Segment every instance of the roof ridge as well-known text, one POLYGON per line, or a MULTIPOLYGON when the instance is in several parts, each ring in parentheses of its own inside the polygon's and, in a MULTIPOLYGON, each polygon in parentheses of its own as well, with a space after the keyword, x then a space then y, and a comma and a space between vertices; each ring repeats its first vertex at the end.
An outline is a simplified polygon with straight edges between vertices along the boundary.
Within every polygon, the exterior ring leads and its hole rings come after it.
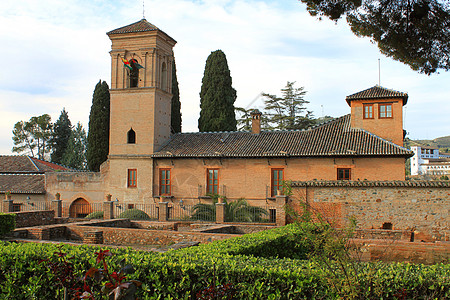
POLYGON ((373 133, 361 128, 351 128, 353 129, 362 131, 367 133, 385 142, 403 150, 405 150, 409 152, 413 153, 413 151, 409 149, 394 143, 391 141, 385 139, 373 133))
POLYGON ((27 155, 26 157, 27 157, 39 173, 41 171, 37 166, 30 156, 27 155))

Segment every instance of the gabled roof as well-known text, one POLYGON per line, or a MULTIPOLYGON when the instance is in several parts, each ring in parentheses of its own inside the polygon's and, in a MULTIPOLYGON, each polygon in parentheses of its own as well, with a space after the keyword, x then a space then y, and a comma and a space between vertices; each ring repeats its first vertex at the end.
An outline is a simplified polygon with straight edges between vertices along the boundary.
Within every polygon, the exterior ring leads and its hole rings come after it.
POLYGON ((367 89, 353 94, 346 97, 346 100, 349 105, 351 101, 356 100, 382 99, 397 98, 403 98, 403 105, 406 105, 408 99, 408 95, 409 94, 389 89, 377 85, 367 89))
POLYGON ((249 132, 214 132, 180 133, 172 135, 169 141, 157 152, 151 156, 160 158, 167 157, 175 158, 192 157, 300 157, 311 157, 326 156, 330 157, 345 156, 401 156, 408 157, 412 156, 413 152, 361 129, 354 129, 350 127, 350 114, 307 130, 289 131, 263 131, 259 134, 253 134, 249 132))
POLYGON ((20 194, 22 193, 27 194, 45 194, 45 174, 0 174, 0 193, 11 192, 11 193, 20 194))
POLYGON ((108 32, 107 33, 108 37, 110 35, 120 34, 133 33, 144 32, 155 31, 159 31, 163 33, 169 38, 176 42, 176 41, 164 32, 154 25, 149 22, 144 18, 139 21, 126 26, 121 27, 108 32))
POLYGON ((53 163, 47 162, 42 160, 27 156, 18 156, 0 155, 0 173, 40 173, 58 171, 56 170, 65 171, 71 171, 71 169, 53 163))

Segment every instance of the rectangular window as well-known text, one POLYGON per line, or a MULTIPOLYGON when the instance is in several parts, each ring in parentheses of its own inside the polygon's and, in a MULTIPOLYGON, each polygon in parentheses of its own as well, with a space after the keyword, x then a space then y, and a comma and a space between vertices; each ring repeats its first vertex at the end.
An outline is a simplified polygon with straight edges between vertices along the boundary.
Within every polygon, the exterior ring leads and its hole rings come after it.
POLYGON ((362 118, 367 119, 371 119, 375 118, 373 116, 373 104, 365 104, 363 105, 364 111, 364 117, 362 118))
POLYGON ((338 168, 337 171, 337 180, 350 180, 351 178, 351 169, 349 168, 338 168))
POLYGON ((128 169, 128 187, 137 187, 137 169, 128 169))
POLYGON ((272 169, 271 172, 271 197, 273 197, 277 195, 277 191, 283 189, 283 182, 284 178, 283 169, 272 169))
POLYGON ((379 117, 380 119, 385 118, 392 118, 392 104, 379 104, 379 117))
POLYGON ((171 170, 169 169, 160 169, 160 195, 171 195, 171 170))
POLYGON ((219 169, 207 169, 207 193, 210 194, 218 194, 219 192, 219 180, 218 175, 219 169))

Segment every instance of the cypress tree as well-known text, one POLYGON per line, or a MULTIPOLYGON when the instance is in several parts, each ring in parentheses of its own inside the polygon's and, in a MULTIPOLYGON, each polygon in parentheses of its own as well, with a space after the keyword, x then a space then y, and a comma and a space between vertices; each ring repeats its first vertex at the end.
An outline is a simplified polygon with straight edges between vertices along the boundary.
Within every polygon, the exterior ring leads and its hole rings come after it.
POLYGON ((209 55, 206 62, 200 95, 200 117, 198 121, 198 127, 200 132, 211 131, 236 131, 237 124, 235 114, 234 103, 236 99, 236 92, 232 85, 232 81, 225 54, 220 50, 216 50, 209 55))
POLYGON ((53 135, 51 141, 52 150, 51 157, 51 161, 55 163, 62 164, 63 156, 66 151, 72 132, 72 126, 67 112, 64 107, 60 115, 58 120, 54 124, 53 131, 53 135))
POLYGON ((68 143, 67 148, 62 158, 62 162, 65 166, 80 170, 86 169, 86 132, 82 126, 80 122, 78 122, 76 127, 72 131, 70 139, 68 143))
POLYGON ((179 94, 179 89, 176 72, 176 67, 175 60, 173 61, 172 72, 172 96, 173 94, 171 101, 171 132, 173 133, 177 133, 181 132, 181 126, 182 122, 181 115, 181 104, 179 94))
POLYGON ((100 80, 95 87, 89 119, 89 127, 87 141, 88 139, 87 151, 86 155, 88 166, 91 171, 99 171, 101 165, 107 158, 109 151, 109 137, 110 115, 110 97, 109 88, 106 82, 100 80))

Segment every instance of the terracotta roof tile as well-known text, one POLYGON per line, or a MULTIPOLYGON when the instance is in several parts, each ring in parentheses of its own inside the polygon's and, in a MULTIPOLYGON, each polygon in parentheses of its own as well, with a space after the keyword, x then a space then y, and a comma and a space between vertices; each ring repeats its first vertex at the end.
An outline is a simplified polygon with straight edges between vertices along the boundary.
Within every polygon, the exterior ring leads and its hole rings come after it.
POLYGON ((154 25, 149 22, 145 19, 141 19, 140 21, 133 23, 129 25, 118 28, 111 31, 107 32, 107 35, 123 34, 130 33, 146 32, 153 31, 158 31, 162 33, 175 42, 177 42, 176 41, 163 31, 154 25))
POLYGON ((349 105, 351 101, 356 100, 375 99, 398 98, 402 98, 403 100, 403 105, 406 105, 408 98, 408 94, 406 93, 401 92, 385 88, 377 85, 377 86, 372 87, 367 89, 353 94, 346 97, 346 100, 349 105))
POLYGON ((41 160, 27 156, 16 156, 0 155, 0 173, 35 173, 50 172, 58 170, 65 171, 73 171, 69 168, 65 167, 52 163, 41 160))
POLYGON ((423 187, 428 188, 433 187, 442 188, 450 188, 450 181, 421 181, 417 180, 397 181, 369 181, 365 180, 359 181, 350 181, 344 180, 338 181, 316 180, 311 181, 298 181, 292 182, 292 186, 297 187, 303 187, 307 186, 316 187, 423 187))
POLYGON ((259 134, 253 134, 249 132, 215 132, 183 133, 176 134, 152 157, 288 157, 331 156, 400 156, 409 157, 414 154, 409 150, 387 141, 364 130, 350 128, 350 114, 308 130, 290 131, 263 131, 259 134))
POLYGON ((4 193, 8 191, 12 193, 26 193, 45 194, 45 174, 0 174, 0 193, 4 193))

